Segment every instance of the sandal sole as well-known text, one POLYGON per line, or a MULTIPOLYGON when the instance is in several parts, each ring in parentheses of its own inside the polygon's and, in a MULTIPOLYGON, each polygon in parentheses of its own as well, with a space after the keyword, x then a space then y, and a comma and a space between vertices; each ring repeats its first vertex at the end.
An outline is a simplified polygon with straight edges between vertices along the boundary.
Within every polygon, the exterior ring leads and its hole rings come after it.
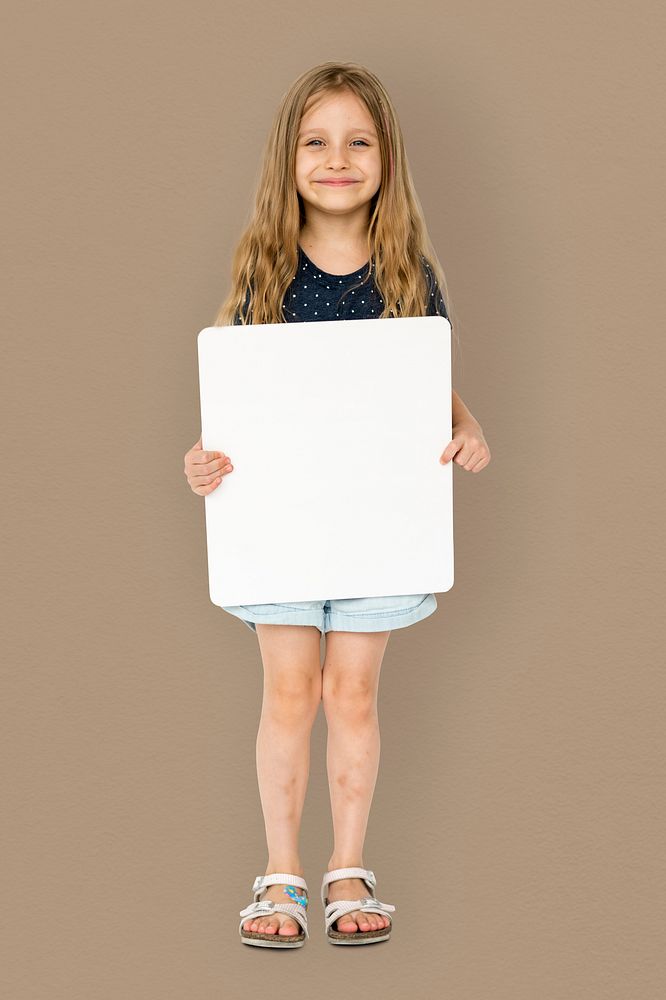
POLYGON ((374 943, 381 941, 388 940, 391 936, 391 931, 384 933, 387 929, 386 928, 373 932, 342 932, 327 930, 327 939, 331 944, 340 945, 360 945, 374 943))
POLYGON ((276 948, 295 948, 300 947, 304 944, 306 939, 304 935, 297 936, 270 934, 262 934, 249 932, 245 932, 240 935, 242 943, 255 946, 271 947, 276 948))

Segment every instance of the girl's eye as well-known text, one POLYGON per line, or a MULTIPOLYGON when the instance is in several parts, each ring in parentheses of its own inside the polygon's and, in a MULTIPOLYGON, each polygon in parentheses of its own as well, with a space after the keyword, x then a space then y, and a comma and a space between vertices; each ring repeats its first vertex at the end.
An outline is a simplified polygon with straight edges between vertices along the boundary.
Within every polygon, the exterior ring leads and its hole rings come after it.
MULTIPOLYGON (((316 142, 320 142, 323 140, 316 139, 312 139, 306 143, 306 147, 316 142)), ((353 142, 360 142, 367 146, 369 144, 364 140, 356 139, 358 140, 353 140, 353 142)))

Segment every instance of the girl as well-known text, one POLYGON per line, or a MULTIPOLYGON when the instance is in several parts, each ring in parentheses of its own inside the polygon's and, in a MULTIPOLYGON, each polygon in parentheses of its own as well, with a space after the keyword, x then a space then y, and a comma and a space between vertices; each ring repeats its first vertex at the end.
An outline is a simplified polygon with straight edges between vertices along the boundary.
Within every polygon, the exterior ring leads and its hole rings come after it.
MULTIPOLYGON (((252 220, 240 240, 233 259, 231 292, 216 316, 216 325, 442 314, 448 318, 442 291, 447 285, 428 234, 410 172, 397 115, 386 90, 374 74, 358 64, 327 62, 302 74, 283 97, 268 140, 252 220)), ((328 940, 336 944, 368 944, 389 938, 395 907, 374 897, 376 878, 363 861, 363 846, 378 769, 380 744, 377 711, 379 673, 391 629, 408 626, 432 614, 437 605, 433 594, 230 607, 223 609, 239 617, 257 634, 264 670, 263 703, 256 748, 258 778, 269 855, 265 874, 254 879, 254 902, 241 911, 240 935, 244 944, 297 948, 307 939, 307 888, 297 846, 308 775, 310 732, 321 701, 328 726, 327 762, 333 822, 333 848, 320 889, 328 940), (320 664, 320 633, 327 637, 324 665, 320 664)), ((478 473, 491 459, 480 425, 454 390, 452 397, 452 438, 439 458, 478 473)), ((208 496, 234 468, 227 453, 203 451, 201 438, 185 456, 185 474, 193 492, 208 496)))

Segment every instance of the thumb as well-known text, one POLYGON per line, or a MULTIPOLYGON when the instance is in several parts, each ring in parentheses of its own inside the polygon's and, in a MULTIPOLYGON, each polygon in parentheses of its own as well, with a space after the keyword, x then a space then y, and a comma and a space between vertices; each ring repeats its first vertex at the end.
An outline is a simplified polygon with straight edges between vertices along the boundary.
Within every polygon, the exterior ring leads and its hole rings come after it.
POLYGON ((440 464, 446 464, 453 459, 459 448, 459 443, 454 440, 451 440, 442 454, 440 458, 440 464))

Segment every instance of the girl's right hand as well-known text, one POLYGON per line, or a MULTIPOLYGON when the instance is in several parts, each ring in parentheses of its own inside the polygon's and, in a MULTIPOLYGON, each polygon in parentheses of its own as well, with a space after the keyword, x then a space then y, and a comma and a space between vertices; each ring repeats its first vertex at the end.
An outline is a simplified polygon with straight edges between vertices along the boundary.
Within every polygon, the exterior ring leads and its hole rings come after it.
POLYGON ((202 436, 196 443, 184 456, 184 473, 191 488, 197 495, 205 496, 209 494, 221 484, 223 476, 227 475, 233 468, 228 457, 224 453, 215 451, 207 451, 202 449, 202 436))

